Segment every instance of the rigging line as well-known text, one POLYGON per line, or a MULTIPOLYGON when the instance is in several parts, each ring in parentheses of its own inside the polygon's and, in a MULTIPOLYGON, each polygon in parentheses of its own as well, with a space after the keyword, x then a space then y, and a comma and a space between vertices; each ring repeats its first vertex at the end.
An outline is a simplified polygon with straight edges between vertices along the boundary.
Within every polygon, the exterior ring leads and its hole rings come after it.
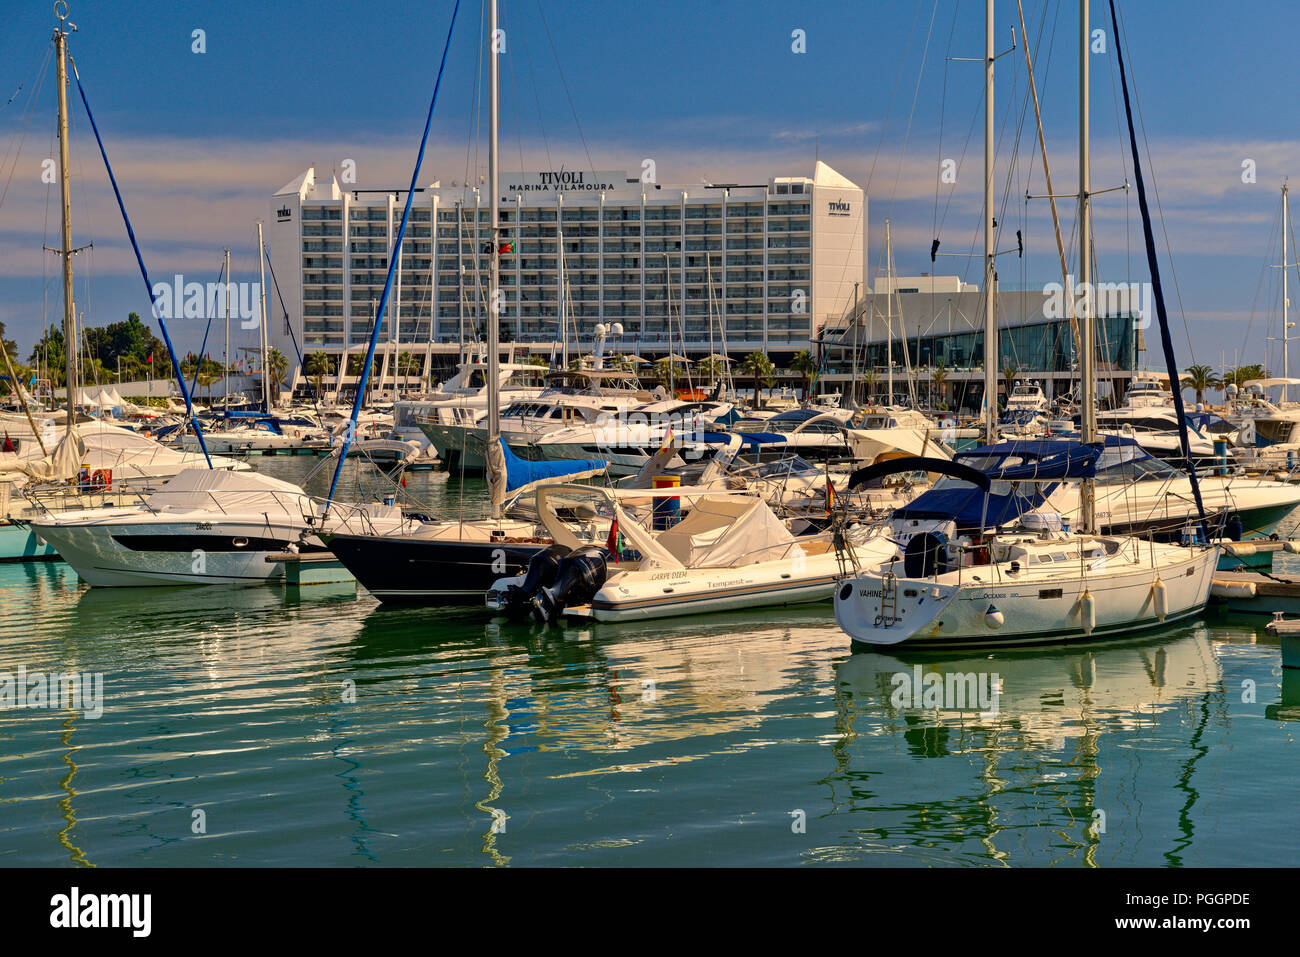
POLYGON ((577 113, 551 33, 542 9, 541 0, 537 0, 537 9, 555 60, 557 68, 578 132, 581 141, 588 160, 589 169, 594 173, 594 166, 585 136, 582 129, 577 113))
MULTIPOLYGON (((52 56, 53 49, 52 45, 47 49, 45 58, 42 62, 36 85, 30 92, 28 102, 24 109, 25 118, 17 147, 13 155, 13 163, 11 167, 3 189, 0 193, 0 208, 3 207, 4 200, 15 173, 28 130, 35 113, 35 107, 48 72, 49 61, 52 56)), ((5 158, 6 163, 9 159, 9 151, 7 147, 5 158)))
MULTIPOLYGON (((473 96, 471 98, 471 112, 468 126, 470 135, 466 145, 466 157, 462 190, 470 189, 470 155, 474 157, 474 178, 478 177, 478 153, 477 146, 481 128, 481 96, 482 52, 485 46, 484 39, 486 0, 480 0, 480 19, 474 76, 473 96)), ((458 272, 461 267, 459 249, 458 250, 458 272)), ((475 268, 478 268, 477 254, 475 254, 475 268)), ((461 213, 463 217, 463 200, 461 213)))
POLYGON ((1243 349, 1249 349, 1250 336, 1266 277, 1270 275, 1269 261, 1274 246, 1274 242, 1280 231, 1280 223, 1281 211, 1280 207, 1275 212, 1263 260, 1260 266, 1260 274, 1257 280, 1255 292, 1252 302, 1243 349))
POLYGON ((379 332, 392 288, 397 265, 399 261, 420 171, 423 161, 457 16, 461 0, 456 0, 453 10, 417 156, 397 236, 389 253, 386 280, 374 317, 365 360, 358 383, 348 426, 343 435, 338 464, 331 481, 328 499, 332 502, 355 430, 374 356, 379 332))
MULTIPOLYGON (((68 57, 82 102, 85 108, 110 180, 151 304, 151 310, 158 320, 178 384, 184 397, 187 417, 193 426, 201 448, 210 469, 212 465, 198 419, 193 416, 191 397, 186 387, 167 327, 157 308, 153 285, 149 278, 138 243, 119 188, 85 93, 74 61, 68 57)), ((69 383, 67 389, 68 397, 71 402, 73 384, 69 383)))
MULTIPOLYGON (((507 55, 505 59, 512 92, 512 103, 515 119, 515 126, 521 174, 525 169, 522 141, 522 129, 519 117, 519 99, 515 73, 513 67, 513 59, 507 55)), ((509 28, 506 22, 505 10, 500 11, 501 21, 502 33, 508 35, 509 28)))
POLYGON ((877 164, 891 117, 904 70, 907 63, 907 54, 910 49, 915 32, 923 0, 918 0, 913 19, 903 51, 895 81, 890 97, 884 120, 881 125, 881 131, 880 135, 864 189, 864 193, 869 194, 877 164))
MULTIPOLYGON (((1154 177, 1154 167, 1139 94, 1136 87, 1136 79, 1134 79, 1133 98, 1135 102, 1138 124, 1142 130, 1144 149, 1147 155, 1148 166, 1152 169, 1152 186, 1162 230, 1167 260, 1170 266, 1172 283, 1176 296, 1190 355, 1195 358, 1195 352, 1190 335, 1190 330, 1183 303, 1170 241, 1168 236, 1167 225, 1157 184, 1154 177)), ((1127 34, 1121 38, 1127 52, 1127 34)), ((1129 51, 1129 61, 1133 60, 1129 51)))
POLYGON ((917 77, 902 145, 896 167, 896 173, 886 213, 887 217, 891 218, 897 196, 898 187, 910 137, 911 128, 914 119, 932 35, 939 4, 939 0, 935 0, 921 53, 921 60, 917 73, 917 77))
MULTIPOLYGON (((948 76, 957 17, 958 3, 953 3, 953 14, 944 61, 940 109, 937 160, 937 166, 941 171, 943 164, 943 133, 946 115, 946 102, 948 86, 948 76)), ((935 195, 934 208, 932 214, 932 232, 938 236, 938 212, 941 177, 936 176, 935 183, 935 195)))
POLYGON ((1133 170, 1140 208, 1143 214, 1144 242, 1151 275, 1153 294, 1161 335, 1161 343, 1169 376, 1175 411, 1179 422, 1180 449, 1185 460, 1203 537, 1208 543, 1210 535, 1196 469, 1193 463, 1181 389, 1173 389, 1178 372, 1171 339, 1159 271, 1159 263, 1137 146, 1137 139, 1123 58, 1124 38, 1120 34, 1114 0, 1109 0, 1113 32, 1117 39, 1116 47, 1131 150, 1134 158, 1133 170))
POLYGON ((526 31, 519 41, 523 47, 525 57, 528 67, 530 84, 533 90, 538 116, 538 128, 542 138, 547 158, 547 169, 554 169, 551 159, 548 138, 546 132, 540 100, 540 95, 537 84, 530 50, 526 44, 526 31))

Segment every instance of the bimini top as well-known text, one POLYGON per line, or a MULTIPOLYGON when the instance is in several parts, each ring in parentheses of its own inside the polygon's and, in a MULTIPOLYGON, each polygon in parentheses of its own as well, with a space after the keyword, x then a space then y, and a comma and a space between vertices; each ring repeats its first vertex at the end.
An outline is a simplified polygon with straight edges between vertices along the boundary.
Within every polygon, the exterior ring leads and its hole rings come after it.
POLYGON ((994 480, 1052 480, 1088 478, 1094 476, 1103 447, 1100 442, 1089 445, 1062 439, 1032 439, 1008 441, 982 446, 959 453, 955 458, 958 463, 980 470, 994 480))
POLYGON ((961 453, 946 476, 907 505, 895 511, 894 518, 923 520, 952 519, 963 529, 993 528, 1008 523, 1041 506, 1059 482, 1066 479, 1093 477, 1102 449, 1102 444, 1083 445, 1075 441, 1051 439, 1037 439, 997 443, 961 453), (981 481, 973 481, 969 473, 979 474, 981 481))

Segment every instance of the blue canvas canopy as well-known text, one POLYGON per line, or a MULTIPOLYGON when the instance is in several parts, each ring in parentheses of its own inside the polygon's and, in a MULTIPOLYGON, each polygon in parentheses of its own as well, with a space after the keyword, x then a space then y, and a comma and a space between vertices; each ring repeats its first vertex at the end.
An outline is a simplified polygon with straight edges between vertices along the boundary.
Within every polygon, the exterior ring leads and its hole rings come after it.
POLYGON ((961 528, 987 528, 1002 525, 1042 506, 1061 480, 1092 477, 1102 450, 1102 444, 1087 445, 1064 439, 1031 439, 997 443, 966 451, 956 456, 956 463, 966 469, 977 466, 985 482, 973 483, 965 476, 956 476, 956 481, 940 482, 894 513, 895 518, 924 520, 951 519, 961 528))
POLYGON ((1088 478, 1095 474, 1096 464, 1102 452, 1101 444, 1084 445, 1076 441, 1060 439, 1028 439, 1002 442, 967 450, 954 457, 956 461, 979 469, 995 480, 1051 480, 1088 478))
POLYGON ((535 485, 548 484, 588 477, 604 472, 608 463, 603 460, 525 460, 513 453, 503 439, 498 439, 504 456, 507 493, 514 493, 535 485))

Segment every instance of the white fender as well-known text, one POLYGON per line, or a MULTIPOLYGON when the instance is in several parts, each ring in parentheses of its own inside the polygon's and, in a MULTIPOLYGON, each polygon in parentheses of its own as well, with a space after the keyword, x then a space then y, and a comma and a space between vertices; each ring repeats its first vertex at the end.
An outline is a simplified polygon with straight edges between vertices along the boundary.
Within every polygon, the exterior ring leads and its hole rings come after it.
POLYGON ((1158 579, 1152 584, 1152 595, 1154 608, 1158 619, 1163 621, 1167 617, 1168 611, 1168 598, 1167 587, 1162 580, 1158 579))
POLYGON ((1095 629, 1096 621, 1096 611, 1095 600, 1089 591, 1085 591, 1080 597, 1080 607, 1081 621, 1085 634, 1090 634, 1095 629))

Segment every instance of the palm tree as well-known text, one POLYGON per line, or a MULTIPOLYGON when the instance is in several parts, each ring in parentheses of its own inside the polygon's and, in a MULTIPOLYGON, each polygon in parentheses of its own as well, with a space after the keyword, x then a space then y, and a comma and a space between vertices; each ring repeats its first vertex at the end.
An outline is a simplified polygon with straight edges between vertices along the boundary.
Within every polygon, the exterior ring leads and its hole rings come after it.
POLYGON ((1268 372, 1258 363, 1227 370, 1222 379, 1221 385, 1225 388, 1229 385, 1235 385, 1239 388, 1249 381, 1268 377, 1268 372))
POLYGON ((1194 389, 1197 405, 1204 403, 1204 393, 1206 389, 1218 389, 1221 385, 1220 379, 1213 373, 1212 367, 1205 365, 1193 365, 1188 367, 1181 381, 1183 386, 1194 389))
POLYGON ((674 388, 677 379, 676 368, 677 362, 666 357, 655 361, 655 378, 657 383, 671 392, 674 388))
POLYGON ((289 366, 289 359, 277 348, 273 348, 268 352, 266 360, 269 384, 272 394, 277 396, 285 379, 286 379, 289 366))
POLYGON ((866 371, 863 377, 868 389, 867 400, 869 404, 875 402, 876 393, 876 389, 879 379, 879 373, 873 368, 866 371))
POLYGON ((754 396, 756 405, 761 405, 760 394, 760 384, 766 382, 770 390, 774 380, 775 366, 767 355, 760 351, 754 351, 747 355, 741 364, 741 372, 751 377, 754 384, 754 396))
POLYGON ((804 399, 808 398, 811 387, 811 380, 818 370, 818 363, 807 349, 796 352, 790 363, 790 370, 800 375, 801 379, 801 394, 804 399))
POLYGON ((308 356, 305 363, 305 370, 312 378, 315 395, 318 401, 322 393, 323 377, 334 372, 334 362, 328 354, 321 352, 316 352, 308 356))
POLYGON ((943 397, 944 396, 943 383, 948 378, 949 374, 944 362, 939 362, 931 373, 931 378, 933 382, 932 396, 936 389, 940 397, 940 408, 947 408, 947 404, 943 397))
POLYGON ((702 379, 706 379, 710 386, 714 385, 718 379, 725 375, 725 365, 721 360, 711 357, 707 357, 697 363, 696 370, 702 379))
POLYGON ((1018 366, 1014 367, 1009 366, 1002 369, 1002 375, 1006 382, 1006 391, 1005 393, 1008 399, 1013 392, 1016 383, 1019 379, 1021 370, 1018 366))

